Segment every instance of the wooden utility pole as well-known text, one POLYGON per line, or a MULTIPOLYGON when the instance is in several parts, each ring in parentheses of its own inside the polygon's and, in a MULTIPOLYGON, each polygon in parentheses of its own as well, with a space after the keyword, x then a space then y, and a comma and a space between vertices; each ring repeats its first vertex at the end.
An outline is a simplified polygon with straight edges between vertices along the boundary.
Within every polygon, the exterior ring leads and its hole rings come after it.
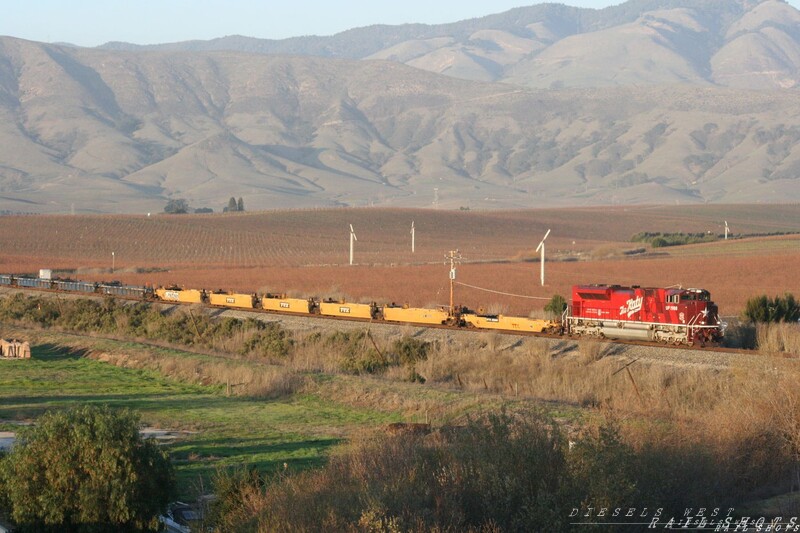
POLYGON ((366 331, 366 336, 371 342, 373 346, 381 358, 385 357, 382 351, 378 346, 371 334, 369 328, 366 331))
POLYGON ((644 403, 640 393, 639 389, 631 372, 629 367, 639 359, 637 358, 624 365, 623 367, 612 373, 612 377, 623 370, 626 370, 628 376, 633 386, 635 392, 639 401, 641 406, 644 407, 644 403))
POLYGON ((449 275, 450 283, 450 298, 449 307, 451 316, 455 313, 454 298, 454 285, 456 277, 456 265, 460 263, 462 258, 458 249, 454 250, 451 250, 444 258, 449 261, 450 269, 449 275))
POLYGON ((191 309, 189 309, 189 313, 194 330, 198 339, 201 339, 202 337, 197 327, 194 316, 191 309))

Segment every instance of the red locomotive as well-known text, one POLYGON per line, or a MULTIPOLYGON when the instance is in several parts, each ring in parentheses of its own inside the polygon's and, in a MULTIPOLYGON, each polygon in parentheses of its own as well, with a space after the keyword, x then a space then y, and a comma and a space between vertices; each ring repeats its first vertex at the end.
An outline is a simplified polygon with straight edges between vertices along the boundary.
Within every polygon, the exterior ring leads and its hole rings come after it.
POLYGON ((566 332, 571 335, 591 335, 616 339, 635 339, 680 344, 691 344, 720 341, 723 333, 717 306, 712 302, 708 291, 701 289, 627 287, 615 285, 575 285, 572 290, 572 305, 565 314, 564 320, 566 332))

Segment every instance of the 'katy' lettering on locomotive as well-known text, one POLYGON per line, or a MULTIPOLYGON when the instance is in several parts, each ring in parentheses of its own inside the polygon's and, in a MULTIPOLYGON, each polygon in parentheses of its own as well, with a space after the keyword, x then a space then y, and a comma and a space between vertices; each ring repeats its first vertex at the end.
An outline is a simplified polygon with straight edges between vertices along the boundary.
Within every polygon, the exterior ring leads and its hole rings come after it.
POLYGON ((626 301, 627 306, 620 306, 620 314, 627 314, 628 317, 630 317, 637 312, 641 311, 642 306, 643 302, 643 296, 638 296, 640 297, 630 299, 626 301))

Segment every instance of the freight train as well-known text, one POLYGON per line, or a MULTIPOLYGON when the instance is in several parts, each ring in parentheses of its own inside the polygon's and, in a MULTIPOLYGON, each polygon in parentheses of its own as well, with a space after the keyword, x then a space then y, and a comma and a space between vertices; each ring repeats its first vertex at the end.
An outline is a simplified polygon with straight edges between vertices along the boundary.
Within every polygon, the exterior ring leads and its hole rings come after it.
POLYGON ((560 319, 551 320, 476 312, 465 307, 419 308, 396 304, 358 303, 332 299, 294 298, 281 294, 253 294, 210 291, 172 286, 159 288, 126 285, 116 282, 92 282, 7 275, 0 275, 0 286, 96 294, 126 298, 185 304, 200 304, 223 308, 256 310, 299 315, 311 315, 421 325, 448 326, 514 332, 547 333, 571 336, 640 340, 674 344, 715 343, 723 338, 723 326, 709 292, 702 289, 625 287, 617 285, 577 285, 573 287, 571 304, 567 305, 560 319))

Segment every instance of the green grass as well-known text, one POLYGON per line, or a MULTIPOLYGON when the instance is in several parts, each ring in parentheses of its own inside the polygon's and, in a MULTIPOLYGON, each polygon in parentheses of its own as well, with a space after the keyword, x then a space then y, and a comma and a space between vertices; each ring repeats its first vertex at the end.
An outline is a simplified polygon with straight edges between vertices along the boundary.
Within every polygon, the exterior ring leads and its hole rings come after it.
MULTIPOLYGON (((253 359, 229 358, 137 342, 45 330, 21 329, 5 333, 32 341, 32 359, 0 361, 0 429, 15 430, 14 422, 32 422, 46 410, 93 402, 137 411, 146 425, 178 433, 178 438, 166 445, 176 466, 180 498, 192 499, 202 491, 213 490, 212 477, 219 468, 252 467, 266 473, 309 468, 323 464, 331 448, 357 432, 378 428, 392 422, 430 422, 435 425, 464 424, 464 418, 488 410, 526 408, 541 402, 511 396, 408 383, 394 378, 314 373, 305 376, 305 385, 296 393, 276 399, 264 399, 245 396, 226 396, 226 386, 218 379, 206 385, 199 383, 205 377, 186 372, 185 362, 190 359, 201 370, 206 363, 225 361, 238 368, 261 367, 265 364, 253 359), (139 360, 172 362, 184 370, 171 376, 135 363, 139 360), (99 360, 104 354, 127 356, 116 365, 99 360)), ((544 409, 565 420, 578 420, 586 414, 582 408, 556 403, 544 403, 544 409)))
MULTIPOLYGON (((349 430, 367 425, 382 424, 397 420, 397 416, 364 408, 352 408, 307 393, 277 400, 260 400, 225 396, 224 386, 206 386, 182 382, 168 378, 154 371, 118 367, 84 357, 81 349, 61 348, 51 343, 33 345, 31 360, 0 361, 0 419, 4 428, 13 428, 9 421, 31 421, 47 410, 85 403, 107 404, 113 407, 130 408, 140 413, 143 423, 165 429, 189 431, 176 442, 167 445, 175 463, 178 477, 180 497, 193 497, 197 486, 210 487, 209 480, 217 468, 239 466, 255 467, 262 471, 279 470, 286 463, 290 469, 304 468, 321 464, 330 448, 349 430)), ((138 349, 134 343, 119 343, 138 349)))

